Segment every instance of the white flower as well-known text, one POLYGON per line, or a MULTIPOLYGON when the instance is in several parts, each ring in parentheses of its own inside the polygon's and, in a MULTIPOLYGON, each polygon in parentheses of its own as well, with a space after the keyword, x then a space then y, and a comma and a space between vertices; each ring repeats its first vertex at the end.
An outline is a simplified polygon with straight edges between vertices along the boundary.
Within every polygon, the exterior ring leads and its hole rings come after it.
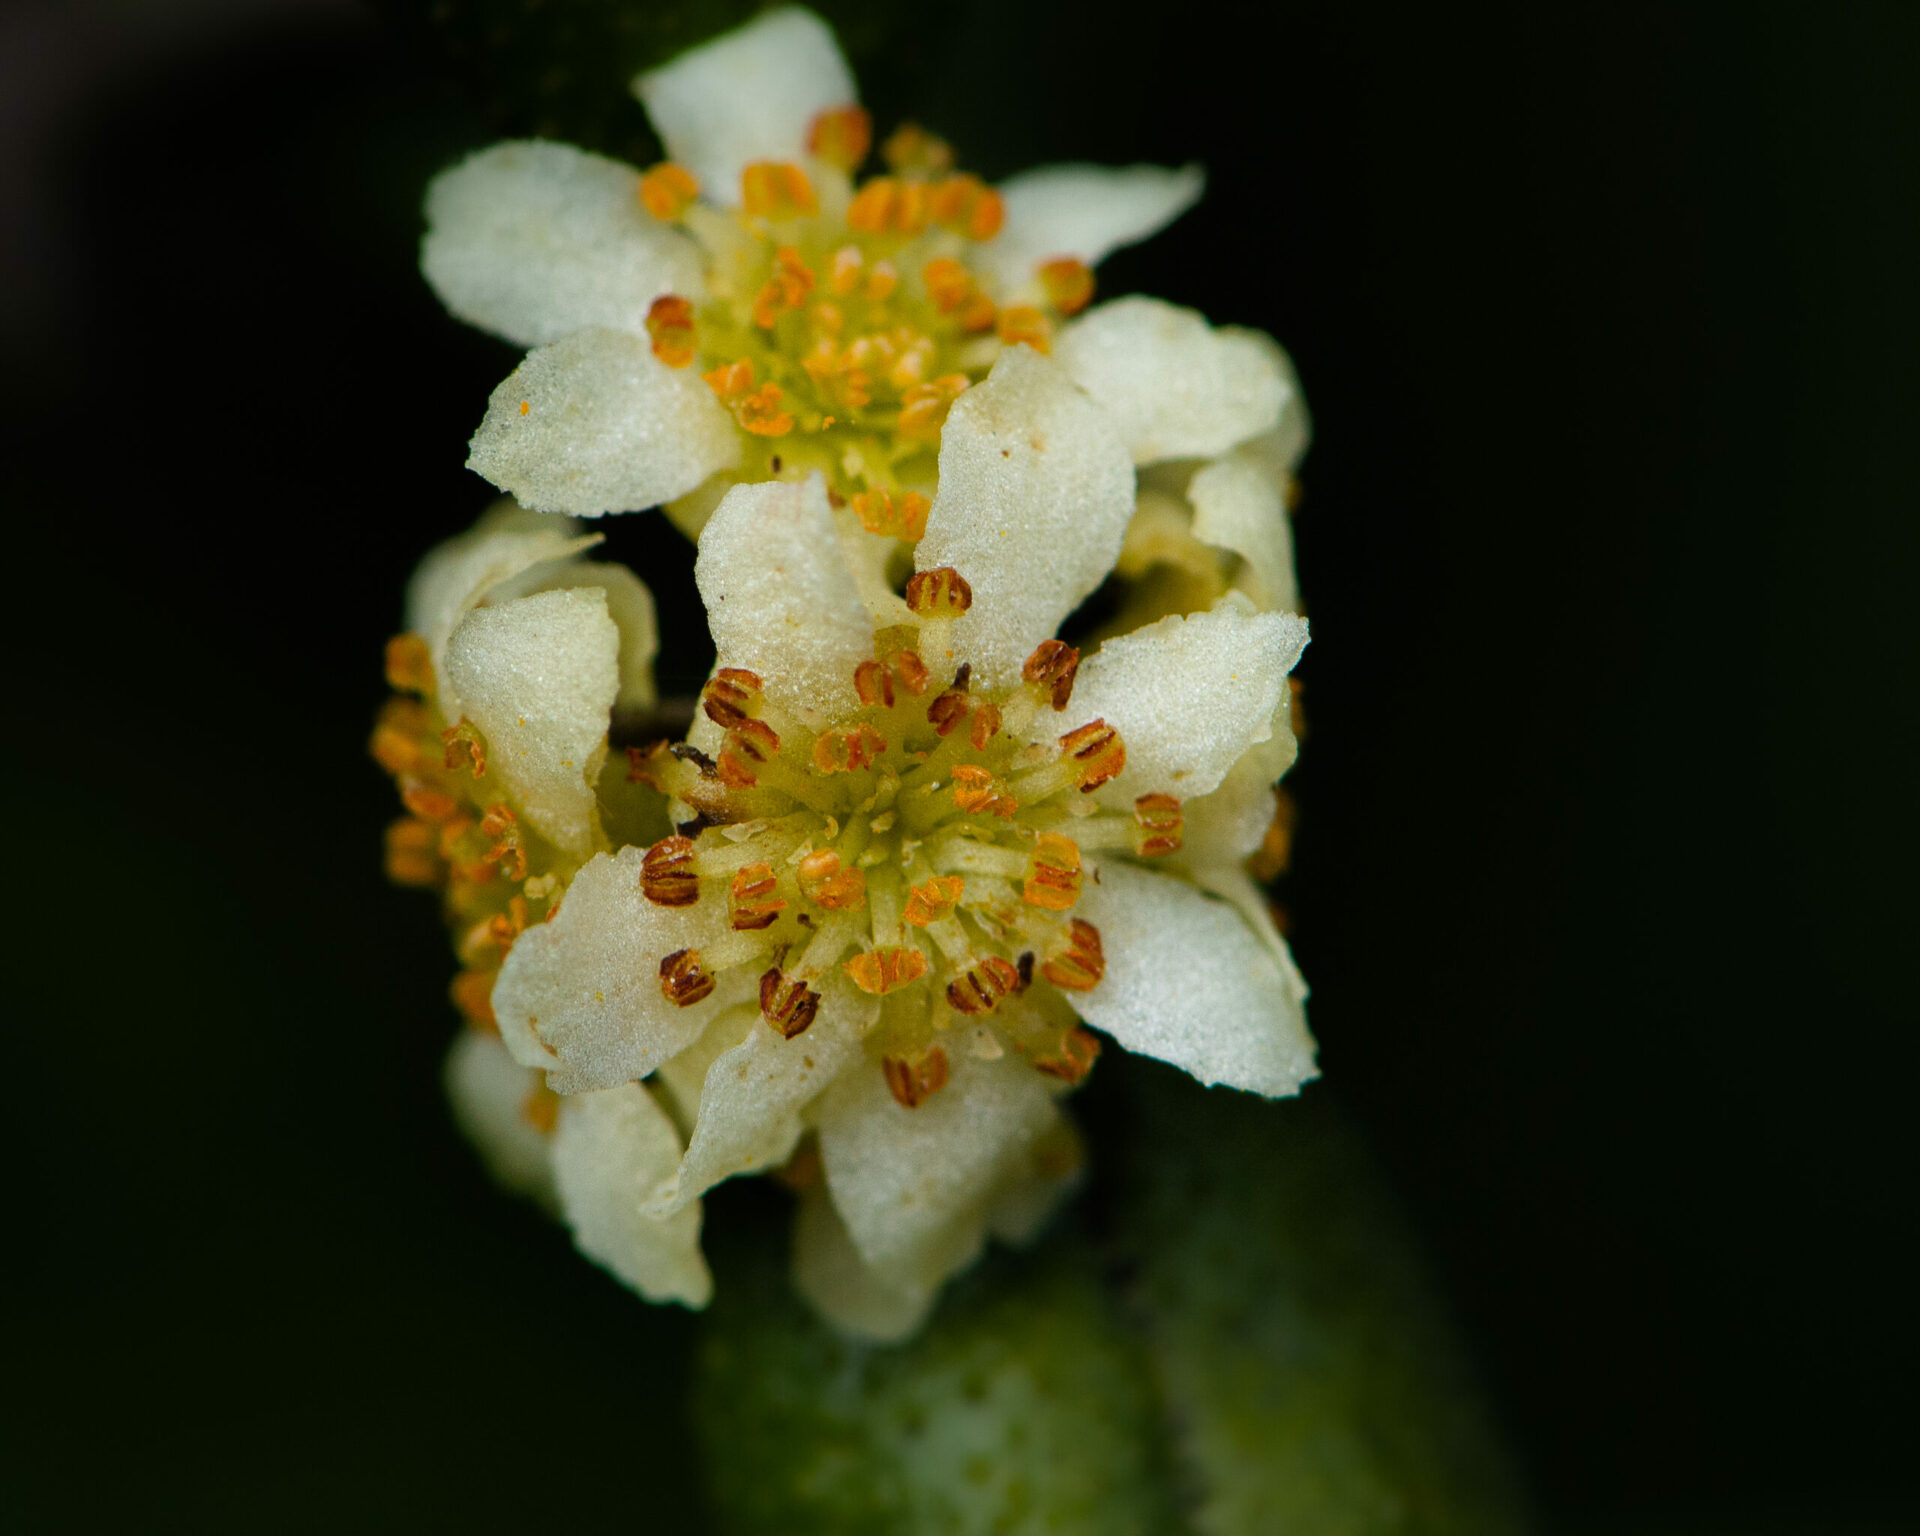
MULTIPOLYGON (((814 1132, 820 1172, 797 1225, 796 1283, 838 1325, 868 1337, 898 1337, 916 1327, 945 1279, 975 1258, 989 1234, 1030 1235, 1074 1176, 1079 1154, 1056 1100, 1093 1065, 1096 1030, 1217 1084, 1287 1095, 1314 1073, 1301 984, 1239 865, 1267 822, 1249 810, 1293 752, 1282 705, 1307 626, 1240 598, 1115 639, 1083 661, 1053 630, 1107 576, 1133 510, 1133 465, 1116 423, 1047 358, 1014 347, 954 406, 941 442, 938 486, 904 597, 864 578, 821 478, 733 487, 701 533, 697 574, 719 655, 689 742, 632 754, 633 773, 671 798, 680 834, 596 854, 577 867, 556 915, 514 939, 491 1000, 506 1050, 562 1095, 555 1146, 558 1195, 584 1249, 647 1294, 699 1302, 706 1272, 696 1268, 699 1197, 725 1177, 786 1164, 814 1132)), ((539 686, 577 697, 585 653, 563 646, 539 686)))
POLYGON ((429 192, 422 270, 454 314, 534 350, 494 394, 472 446, 471 466, 532 509, 590 516, 673 503, 691 533, 733 479, 800 478, 819 471, 876 535, 913 539, 933 491, 940 425, 957 394, 985 376, 1003 347, 1024 342, 1044 349, 1060 323, 1091 300, 1093 263, 1165 226, 1200 196, 1199 168, 1056 166, 1017 176, 996 189, 952 170, 950 151, 924 133, 904 128, 885 144, 889 173, 854 183, 871 135, 848 69, 824 23, 803 9, 775 10, 633 82, 672 159, 647 173, 552 141, 498 143, 439 176, 429 192))

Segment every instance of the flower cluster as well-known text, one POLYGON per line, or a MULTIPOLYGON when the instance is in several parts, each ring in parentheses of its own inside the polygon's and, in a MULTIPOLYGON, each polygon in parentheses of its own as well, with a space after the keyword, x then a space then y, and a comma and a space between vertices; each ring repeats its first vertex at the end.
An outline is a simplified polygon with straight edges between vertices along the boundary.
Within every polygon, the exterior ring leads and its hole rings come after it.
POLYGON ((1089 306, 1098 258, 1160 227, 1198 196, 1198 173, 1061 167, 988 188, 917 129, 887 140, 884 173, 857 182, 871 134, 831 35, 807 12, 780 10, 635 82, 673 159, 643 174, 556 143, 502 144, 435 182, 422 265, 451 309, 535 349, 494 395, 470 462, 516 497, 428 558, 415 578, 373 750, 399 784, 407 815, 388 832, 389 873, 443 891, 463 967, 453 995, 471 1024, 448 1067, 456 1108, 503 1178, 558 1205, 582 1249, 648 1297, 702 1305, 712 1286, 699 1247, 702 1194, 733 1174, 775 1169, 800 1191, 795 1280, 825 1316, 862 1337, 903 1337, 992 1233, 1016 1242, 1037 1229, 1080 1170, 1080 1146, 1059 1105, 1109 1040, 1178 1064, 1204 1081, 1280 1096, 1313 1075, 1302 985, 1246 864, 1275 826, 1274 784, 1294 757, 1289 674, 1307 639, 1295 596, 1285 500, 1307 426, 1290 365, 1273 342, 1149 299, 1089 306), (696 576, 718 657, 684 740, 611 744, 612 721, 645 714, 657 641, 650 595, 625 568, 587 561, 579 517, 665 504, 699 543, 696 576), (1061 622, 1116 573, 1127 585, 1119 618, 1086 653, 1058 637, 1061 622))

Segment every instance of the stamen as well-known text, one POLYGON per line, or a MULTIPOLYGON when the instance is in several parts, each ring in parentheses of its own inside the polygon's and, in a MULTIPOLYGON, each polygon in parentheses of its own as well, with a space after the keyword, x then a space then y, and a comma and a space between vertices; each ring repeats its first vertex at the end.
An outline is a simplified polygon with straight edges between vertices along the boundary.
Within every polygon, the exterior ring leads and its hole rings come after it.
POLYGON ((755 714, 763 687, 762 679, 756 674, 743 668, 720 668, 702 690, 702 711, 716 724, 727 730, 737 729, 755 714))
POLYGON ((416 633, 409 632, 392 637, 387 644, 385 656, 385 674, 388 685, 397 690, 427 696, 435 690, 430 650, 426 638, 416 633))
POLYGON ((721 364, 701 376, 724 403, 731 403, 743 397, 753 387, 755 372, 751 359, 742 358, 733 362, 721 364))
POLYGON ((1033 1056, 1032 1063, 1037 1070, 1071 1085, 1082 1081, 1091 1070, 1101 1051, 1099 1038, 1083 1027, 1076 1027, 1064 1033, 1057 1052, 1033 1056))
POLYGON ((642 175, 639 187, 639 197, 645 210, 657 219, 667 222, 679 222, 699 193, 698 181, 687 169, 671 161, 660 163, 642 175))
POLYGON ((949 1075, 949 1063, 944 1051, 936 1044, 917 1057, 890 1055, 883 1057, 882 1067, 886 1083, 894 1099, 906 1109, 917 1108, 947 1083, 949 1075))
POLYGON ((756 435, 774 437, 786 435, 794 429, 795 421, 793 414, 780 406, 784 393, 779 385, 769 382, 740 401, 735 413, 739 424, 747 431, 756 435))
POLYGON ((1049 832, 1041 834, 1036 843, 1021 894, 1025 903, 1053 911, 1067 911, 1077 902, 1082 886, 1081 850, 1073 840, 1061 834, 1049 832))
POLYGON ((696 867, 697 849, 691 838, 675 835, 661 840, 650 847, 642 858, 641 891, 651 903, 665 907, 683 907, 695 904, 699 898, 698 876, 696 867))
POLYGON ((498 972, 494 970, 464 969, 457 973, 449 987, 450 999, 469 1026, 482 1033, 498 1033, 498 1025, 491 1003, 491 995, 498 972))
POLYGON ((969 738, 975 750, 983 750, 1002 727, 1002 713, 997 705, 983 701, 974 707, 969 733, 969 738))
POLYGON ((403 787, 402 802, 409 812, 424 821, 441 824, 451 821, 458 811, 458 804, 452 796, 443 791, 424 784, 417 783, 403 787))
POLYGON ((818 213, 818 199, 810 180, 799 166, 788 162, 762 161, 748 164, 742 171, 742 206, 748 216, 783 221, 818 213))
POLYGON ((391 696, 382 706, 369 747, 370 754, 385 771, 397 778, 409 774, 416 775, 430 768, 433 758, 426 745, 428 726, 428 713, 418 699, 391 696))
POLYGON ((777 876, 770 863, 758 862, 745 867, 733 876, 729 892, 730 926, 737 931, 757 931, 769 927, 788 903, 777 896, 777 876))
POLYGON ((957 765, 950 770, 953 798, 959 809, 969 814, 989 814, 1010 819, 1020 803, 988 769, 975 765, 957 765))
POLYGON ((555 1131, 561 1107, 561 1096, 542 1083, 528 1093, 521 1106, 521 1115, 524 1121, 543 1135, 551 1135, 555 1131))
POLYGON ((953 619, 963 614, 971 607, 972 595, 970 584, 952 567, 942 567, 915 573, 906 584, 905 599, 908 607, 922 619, 953 619))
POLYGON ((1004 308, 999 311, 996 322, 996 332, 1004 345, 1010 346, 1025 343, 1041 354, 1050 353, 1051 325, 1044 313, 1033 306, 1018 305, 1004 308))
POLYGON ((449 771, 456 770, 463 756, 469 761, 473 778, 481 778, 486 773, 487 759, 484 739, 468 717, 463 715, 457 724, 440 733, 444 749, 443 767, 449 771))
POLYGON ((871 995, 885 995, 917 981, 927 972, 927 961, 923 952, 914 946, 885 946, 856 955, 845 962, 844 970, 857 987, 871 995))
POLYGON ((951 1006, 963 1014, 977 1015, 993 1011, 1005 996, 1020 989, 1021 975, 1015 964, 1002 957, 988 956, 977 960, 946 988, 946 997, 951 1006))
POLYGON ((764 330, 770 330, 776 325, 781 309, 799 309, 815 285, 814 273, 805 264, 794 247, 786 246, 776 252, 776 270, 757 296, 752 311, 755 324, 764 330))
POLYGON ((802 894, 818 906, 830 910, 856 910, 866 903, 866 878, 861 869, 844 867, 838 853, 831 849, 821 849, 807 855, 798 866, 797 877, 802 894))
POLYGON ((953 402, 971 384, 964 373, 952 373, 924 383, 914 385, 904 391, 898 429, 902 436, 926 440, 937 438, 953 402))
POLYGON ((971 713, 970 684, 971 667, 969 663, 962 663, 955 676, 953 685, 937 696, 927 709, 926 717, 941 738, 948 737, 971 713))
POLYGON ((925 495, 914 491, 904 492, 897 500, 891 492, 880 490, 856 494, 852 499, 852 505, 864 529, 869 533, 916 541, 924 536, 927 516, 932 504, 925 495))
POLYGON ((480 831, 494 841, 482 858, 483 863, 504 866, 509 879, 520 882, 527 877, 527 857, 515 813, 503 803, 496 803, 487 807, 479 825, 480 831))
POLYGON ((863 705, 892 708, 894 703, 893 679, 887 670, 875 659, 859 663, 855 670, 854 678, 856 693, 863 705))
POLYGON ((1038 275, 1049 304, 1063 316, 1072 316, 1085 309, 1092 299, 1095 291, 1095 281, 1091 269, 1079 259, 1069 257, 1046 261, 1038 268, 1038 275))
POLYGON ((1022 676, 1056 712, 1064 710, 1070 700, 1080 655, 1075 647, 1056 639, 1049 639, 1042 642, 1023 664, 1022 676))
POLYGON ((939 257, 927 262, 922 271, 922 277, 930 297, 942 313, 951 313, 968 300, 976 290, 973 276, 962 263, 950 257, 939 257))
POLYGON ((815 739, 812 752, 813 765, 822 775, 856 771, 871 766, 887 748, 887 742, 870 723, 864 722, 852 729, 826 731, 815 739))
POLYGON ((717 984, 715 977, 703 968, 698 949, 688 948, 673 952, 662 959, 659 965, 661 991, 667 1000, 681 1007, 693 1006, 713 993, 717 984))
POLYGON ((1095 987, 1104 976, 1104 956, 1098 928, 1082 919, 1071 919, 1070 925, 1067 949, 1042 963, 1041 971, 1044 978, 1063 990, 1084 991, 1095 987))
POLYGON ((813 1023, 823 996, 800 979, 788 980, 775 966, 762 975, 759 986, 760 1009, 769 1024, 789 1041, 802 1033, 813 1023))
POLYGON ((901 175, 933 176, 949 172, 954 164, 954 152, 946 142, 916 124, 903 122, 883 144, 881 153, 888 166, 901 175))
POLYGON ((1100 718, 1060 737, 1063 760, 1082 793, 1087 793, 1112 779, 1124 769, 1126 758, 1124 742, 1117 731, 1100 718))
POLYGON ((751 788, 759 782, 760 771, 779 750, 780 739, 775 731, 761 719, 744 718, 728 736, 717 765, 718 776, 724 784, 737 788, 751 788))
POLYGON ((685 297, 669 294, 656 298, 651 304, 645 323, 654 355, 666 366, 677 369, 690 365, 695 358, 695 326, 693 306, 685 297))
POLYGON ((386 878, 398 885, 416 887, 431 887, 439 882, 441 867, 436 849, 437 835, 433 827, 421 820, 405 816, 393 822, 386 828, 384 849, 386 878))
POLYGON ((964 880, 957 876, 937 876, 923 884, 910 888, 903 918, 907 923, 924 928, 951 916, 964 892, 964 880))
POLYGON ((870 115, 858 106, 848 105, 823 111, 815 116, 809 126, 806 142, 809 153, 850 173, 866 159, 872 143, 872 128, 870 115))
POLYGON ((871 179, 857 192, 848 209, 847 222, 851 228, 870 234, 891 232, 910 237, 925 231, 929 215, 927 190, 922 183, 883 176, 871 179))
POLYGON ((1182 845, 1184 816, 1182 804, 1176 797, 1165 793, 1152 793, 1136 798, 1134 812, 1137 829, 1134 849, 1138 855, 1145 858, 1163 857, 1178 851, 1182 845))
POLYGON ((934 186, 930 199, 933 220, 976 241, 990 240, 999 232, 1004 220, 1004 204, 999 194, 986 186, 976 175, 965 173, 949 177, 934 186))

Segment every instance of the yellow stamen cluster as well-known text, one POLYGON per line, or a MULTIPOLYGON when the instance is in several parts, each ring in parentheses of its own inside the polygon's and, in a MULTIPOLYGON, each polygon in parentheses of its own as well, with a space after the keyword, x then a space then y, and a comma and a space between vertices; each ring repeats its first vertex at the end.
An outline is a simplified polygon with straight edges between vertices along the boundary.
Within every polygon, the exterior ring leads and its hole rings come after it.
POLYGON ((659 972, 663 996, 687 1006, 711 994, 723 973, 742 966, 757 970, 762 1012, 789 1039, 810 1027, 835 972, 880 1001, 880 1019, 867 1044, 896 1100, 912 1108, 947 1082, 951 1050, 1021 1054, 1039 1069, 1074 1082, 1090 1067, 1098 1046, 1080 1026, 1071 997, 1100 983, 1107 959, 1097 927, 1071 914, 1082 894, 1083 854, 1101 849, 1152 858, 1179 848, 1180 802, 1167 795, 1142 796, 1131 814, 1106 810, 1090 795, 1125 767, 1125 743, 1103 720, 1066 732, 1049 723, 1069 704, 1078 655, 1056 640, 1039 647, 1011 689, 979 689, 965 663, 940 687, 921 655, 945 655, 952 617, 971 601, 967 584, 953 571, 926 572, 919 630, 885 630, 853 679, 860 707, 825 729, 811 728, 770 700, 760 676, 734 667, 718 671, 703 693, 702 711, 724 736, 713 755, 687 745, 629 749, 629 776, 668 795, 684 817, 681 833, 657 842, 644 857, 641 892, 662 907, 720 902, 728 920, 725 940, 665 957, 659 972))
MULTIPOLYGON (((808 132, 809 166, 768 161, 744 168, 738 210, 728 215, 697 201, 698 183, 684 167, 664 162, 641 177, 639 200, 652 217, 687 225, 708 251, 707 291, 701 299, 669 294, 656 302, 646 321, 654 352, 672 368, 696 366, 776 476, 823 471, 837 495, 867 502, 861 518, 868 531, 912 541, 925 529, 909 509, 932 485, 939 434, 954 400, 987 373, 1002 347, 1022 343, 1047 351, 1056 322, 1083 309, 1093 294, 1092 273, 1077 260, 1050 262, 1035 274, 1034 303, 1005 303, 972 261, 976 246, 997 236, 1005 215, 1000 196, 977 177, 955 171, 948 146, 917 128, 903 127, 882 146, 887 172, 854 182, 871 144, 871 123, 861 108, 849 106, 820 113, 808 132)), ((748 470, 757 477, 763 470, 750 452, 748 470)))

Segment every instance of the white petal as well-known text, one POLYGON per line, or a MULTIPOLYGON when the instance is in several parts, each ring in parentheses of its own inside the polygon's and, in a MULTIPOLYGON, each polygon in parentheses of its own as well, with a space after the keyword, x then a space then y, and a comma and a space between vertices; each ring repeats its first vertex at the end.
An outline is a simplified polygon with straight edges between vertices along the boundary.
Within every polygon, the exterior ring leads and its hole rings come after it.
POLYGON ((1170 877, 1108 859, 1084 885, 1075 913, 1100 930, 1105 960, 1102 982, 1074 999, 1083 1018, 1130 1050, 1167 1060, 1207 1084, 1221 1083, 1274 1097, 1291 1094, 1316 1074, 1297 975, 1285 969, 1236 909, 1170 877))
POLYGON ((1241 865, 1234 864, 1197 869, 1193 872, 1195 880, 1201 887, 1231 904, 1274 957, 1283 979, 1296 1002, 1303 1010, 1310 991, 1274 921, 1272 902, 1266 890, 1252 879, 1241 865))
POLYGON ((501 1186, 549 1205, 555 1200, 548 1138, 525 1113, 528 1101, 544 1087, 540 1073, 517 1064, 497 1037, 464 1029, 451 1046, 444 1068, 444 1082, 456 1123, 477 1149, 491 1174, 501 1186))
POLYGON ((1261 331, 1236 327, 1223 327, 1224 334, 1248 336, 1267 355, 1288 391, 1278 424, 1270 431, 1248 441, 1243 449, 1259 459, 1283 482, 1293 474, 1311 442, 1312 422, 1297 371, 1290 357, 1272 337, 1261 331))
POLYGON ((486 740, 489 771, 499 773, 520 813, 537 832, 569 853, 582 858, 591 848, 595 823, 595 780, 604 759, 612 706, 619 689, 619 631, 609 616, 604 593, 597 589, 549 592, 471 611, 447 643, 446 668, 449 684, 486 740))
POLYGON ((771 700, 813 716, 855 705, 854 668, 873 656, 873 627, 841 546, 823 480, 816 473, 803 482, 770 482, 737 486, 728 492, 701 534, 695 574, 721 665, 745 668, 759 675, 771 700))
POLYGON ((793 1276, 796 1288, 826 1321, 847 1336, 866 1342, 884 1344, 900 1342, 918 1332, 932 1308, 939 1286, 900 1284, 885 1279, 865 1263, 853 1245, 824 1185, 817 1183, 804 1193, 794 1227, 793 1276))
POLYGON ((533 140, 493 144, 435 178, 428 190, 420 265, 435 293, 455 316, 526 347, 551 342, 582 328, 600 326, 642 334, 651 301, 666 292, 696 298, 703 292, 701 252, 684 233, 647 215, 638 199, 639 174, 629 166, 559 143, 533 140))
POLYGON ((713 1284, 699 1247, 702 1210, 695 1204, 662 1219, 649 1214, 648 1203, 660 1181, 672 1173, 681 1148, 671 1121, 644 1086, 632 1083, 570 1098, 562 1106, 554 1140, 553 1165, 563 1210, 581 1251, 652 1302, 678 1301, 695 1308, 706 1306, 713 1284))
POLYGON ((1284 695, 1274 714, 1271 737, 1250 747, 1236 762, 1216 790, 1203 797, 1186 802, 1180 862, 1196 871, 1214 866, 1233 867, 1259 847, 1274 816, 1276 805, 1272 787, 1291 766, 1297 753, 1297 742, 1290 725, 1290 699, 1284 695))
POLYGON ((708 1070, 716 1059, 744 1041, 761 1016, 756 1001, 734 1005, 716 1014, 695 1043, 663 1063, 649 1081, 672 1113, 684 1137, 690 1136, 697 1121, 703 1084, 708 1070))
POLYGON ((1126 748, 1126 768, 1100 792, 1103 799, 1127 802, 1144 793, 1165 792, 1184 800, 1213 792, 1249 746, 1270 738, 1274 714, 1287 690, 1286 678, 1307 642, 1307 621, 1295 615, 1254 612, 1245 598, 1230 595, 1230 600, 1214 610, 1183 617, 1174 615, 1108 641, 1081 665, 1068 708, 1058 720, 1062 732, 1100 718, 1119 731, 1126 748))
POLYGON ((788 1041, 763 1020, 754 1025, 744 1041, 715 1060, 705 1075, 694 1133, 672 1189, 663 1192, 663 1209, 677 1208, 728 1177, 780 1164, 790 1156, 803 1131, 800 1111, 830 1083, 844 1066, 859 1057, 861 1039, 879 1012, 879 1000, 861 992, 837 970, 825 985, 816 1021, 802 1034, 788 1041))
POLYGON ((1290 520, 1285 508, 1284 479, 1244 448, 1203 467, 1189 483, 1188 497, 1193 509, 1192 534, 1203 542, 1241 554, 1247 563, 1243 585, 1258 607, 1297 613, 1299 607, 1290 520))
POLYGON ((629 568, 615 563, 575 561, 549 570, 534 570, 495 589, 489 603, 498 603, 507 597, 562 590, 599 590, 604 593, 609 614, 619 631, 619 691, 614 705, 617 709, 645 709, 657 699, 652 664, 660 646, 655 603, 649 589, 629 568))
POLYGON ((470 445, 469 467, 535 510, 586 516, 647 509, 690 491, 710 474, 738 462, 740 436, 731 418, 694 368, 672 369, 653 355, 648 339, 606 329, 587 329, 531 353, 491 396, 486 414, 470 445))
POLYGON ((1022 346, 1003 352, 986 381, 960 395, 944 426, 939 457, 939 488, 914 559, 919 569, 955 567, 972 587, 973 607, 953 625, 954 648, 989 685, 1012 682, 1031 651, 1107 576, 1119 553, 1133 508, 1134 480, 1126 451, 1104 414, 1083 396, 1055 363, 1022 346))
POLYGON ((1113 251, 1148 238, 1187 211, 1202 195, 1205 177, 1199 165, 1190 165, 1176 170, 1153 166, 1107 167, 1081 163, 1040 167, 1018 174, 998 187, 1006 211, 1002 231, 978 253, 1008 289, 1026 282, 1040 263, 1057 257, 1075 257, 1093 266, 1113 251))
POLYGON ((1009 1175, 1059 1117, 1043 1078, 1011 1055, 987 1062, 958 1049, 949 1050, 950 1080, 916 1109, 905 1109, 892 1098, 878 1063, 865 1059, 841 1075, 817 1110, 826 1183, 857 1251, 890 1283, 910 1289, 937 1284, 974 1260, 984 1242, 988 1209, 1009 1175))
POLYGON ((508 953, 492 1001, 502 1036, 518 1061, 548 1070, 550 1086, 560 1093, 576 1093, 642 1078, 697 1041, 716 1013, 741 999, 754 980, 746 966, 724 974, 713 995, 686 1008, 669 1001, 661 991, 659 966, 665 956, 714 942, 728 933, 723 901, 710 898, 680 909, 656 906, 641 893, 640 879, 645 849, 627 846, 614 855, 599 854, 584 865, 565 892, 558 916, 521 934, 508 953))
POLYGON ((1137 465, 1173 458, 1211 458, 1277 426, 1289 390, 1269 350, 1246 331, 1214 330, 1199 313, 1145 297, 1127 297, 1097 307, 1064 329, 1056 341, 1053 355, 1081 387, 1109 412, 1137 465))
POLYGON ((632 84, 671 158, 693 172, 707 198, 729 208, 739 203, 741 172, 747 164, 762 160, 798 161, 805 153, 808 127, 820 111, 856 102, 856 86, 829 28, 815 14, 797 7, 784 7, 683 54, 664 67, 639 75, 632 84))
POLYGON ((1063 1114, 1049 1131, 1030 1146, 1024 1159, 1011 1173, 989 1211, 989 1229, 995 1238, 1012 1246, 1025 1247, 1038 1239, 1066 1198, 1075 1191, 1085 1176, 1086 1160, 1084 1142, 1071 1119, 1063 1114))

